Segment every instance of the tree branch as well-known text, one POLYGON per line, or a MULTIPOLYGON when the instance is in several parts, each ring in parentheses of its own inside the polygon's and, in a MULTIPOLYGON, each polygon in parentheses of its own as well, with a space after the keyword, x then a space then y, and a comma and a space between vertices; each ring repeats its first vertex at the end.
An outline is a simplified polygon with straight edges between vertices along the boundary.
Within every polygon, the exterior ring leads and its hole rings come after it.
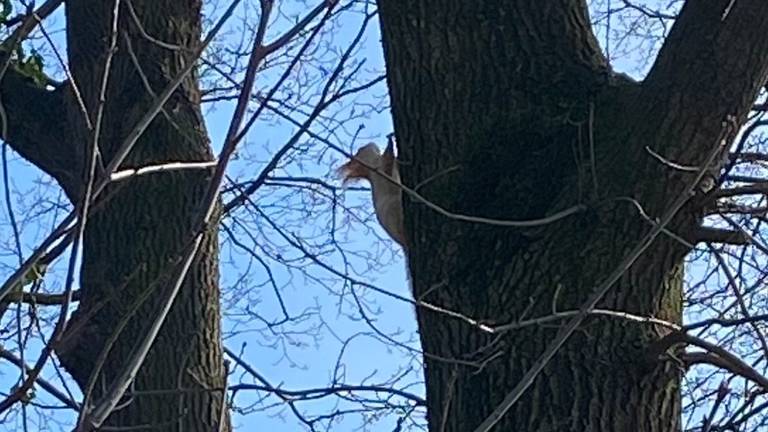
MULTIPOLYGON (((64 301, 66 294, 53 294, 41 293, 19 292, 8 293, 8 295, 0 301, 0 304, 9 303, 20 302, 28 304, 49 306, 50 305, 61 305, 64 301)), ((76 290, 72 292, 72 301, 79 301, 81 296, 81 290, 76 290)))
MULTIPOLYGON (((36 10, 29 9, 19 25, 3 44, 4 48, 0 56, 0 138, 8 142, 14 150, 27 160, 58 181, 70 198, 77 197, 80 186, 81 163, 82 159, 68 132, 66 95, 69 88, 65 85, 59 85, 54 91, 47 90, 45 86, 37 83, 33 78, 17 70, 12 60, 12 50, 26 38, 42 20, 52 14, 64 2, 61 0, 47 0, 36 10)), ((53 80, 45 80, 48 84, 53 80)))
POLYGON ((720 189, 717 190, 712 193, 712 199, 728 198, 746 195, 757 195, 761 194, 764 195, 768 194, 768 182, 759 182, 737 187, 720 189))
MULTIPOLYGON (((765 80, 768 69, 768 38, 756 38, 755 35, 768 33, 768 2, 761 0, 716 0, 707 2, 686 1, 654 65, 642 85, 641 106, 642 125, 636 127, 632 134, 655 151, 690 165, 699 165, 709 149, 718 144, 711 140, 724 129, 723 120, 734 117, 738 125, 743 124, 765 80), (655 142, 649 145, 648 136, 655 142)), ((727 138, 734 139, 735 133, 727 138)))
POLYGON ((735 245, 745 245, 750 244, 750 240, 741 232, 702 226, 694 230, 692 234, 693 238, 689 239, 691 243, 715 243, 735 245))
POLYGON ((81 185, 81 173, 82 157, 81 153, 71 140, 68 131, 65 92, 70 88, 66 85, 52 91, 42 88, 31 79, 11 67, 6 73, 0 84, 0 109, 4 110, 8 121, 7 129, 8 135, 7 139, 12 148, 24 158, 58 181, 70 198, 76 197, 81 185))
POLYGON ((674 332, 666 336, 648 350, 653 355, 658 356, 674 345, 680 344, 697 346, 706 352, 688 352, 683 354, 682 359, 688 367, 696 364, 709 364, 729 371, 750 380, 764 389, 768 391, 768 379, 738 357, 729 351, 718 345, 711 343, 692 335, 682 332, 674 332))
MULTIPOLYGON (((51 395, 63 403, 68 407, 76 411, 80 410, 80 405, 74 401, 67 395, 61 391, 53 384, 39 377, 36 380, 37 384, 45 390, 51 395)), ((24 367, 27 371, 31 371, 31 368, 23 363, 20 358, 4 348, 0 347, 0 358, 4 359, 19 367, 24 367)))

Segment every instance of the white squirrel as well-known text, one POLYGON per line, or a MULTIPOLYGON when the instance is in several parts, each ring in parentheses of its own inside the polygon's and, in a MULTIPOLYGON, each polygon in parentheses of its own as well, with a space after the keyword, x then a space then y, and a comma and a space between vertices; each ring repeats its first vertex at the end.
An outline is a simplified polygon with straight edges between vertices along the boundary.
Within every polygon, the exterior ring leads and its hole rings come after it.
POLYGON ((368 143, 357 151, 353 158, 339 168, 344 183, 351 180, 360 179, 367 179, 371 186, 374 207, 377 219, 389 236, 405 250, 407 246, 403 221, 402 206, 402 191, 399 172, 394 152, 394 144, 391 138, 384 152, 380 153, 378 146, 374 143, 368 143), (379 173, 384 173, 393 180, 387 178, 379 173))

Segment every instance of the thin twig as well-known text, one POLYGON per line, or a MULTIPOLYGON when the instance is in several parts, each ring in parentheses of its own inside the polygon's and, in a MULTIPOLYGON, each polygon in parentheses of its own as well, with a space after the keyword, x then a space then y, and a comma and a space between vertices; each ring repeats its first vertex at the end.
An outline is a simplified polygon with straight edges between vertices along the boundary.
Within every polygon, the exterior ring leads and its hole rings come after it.
POLYGON ((646 146, 645 149, 648 153, 663 164, 668 166, 676 170, 687 172, 696 173, 701 169, 699 167, 693 166, 682 165, 667 159, 652 150, 650 147, 646 146))
MULTIPOLYGON (((710 251, 715 257, 720 267, 724 273, 738 305, 742 315, 746 318, 750 317, 749 309, 745 302, 737 282, 736 278, 727 265, 727 263, 721 253, 711 244, 707 244, 710 251)), ((751 326, 760 342, 761 347, 763 351, 763 356, 768 360, 768 343, 765 336, 760 328, 755 321, 748 321, 750 328, 751 326)))
POLYGON ((681 332, 674 332, 659 341, 657 346, 652 349, 657 351, 661 350, 666 351, 666 349, 676 344, 681 344, 693 345, 703 349, 715 356, 701 356, 696 353, 686 353, 682 360, 686 360, 689 365, 697 363, 707 363, 722 368, 747 379, 762 387, 763 391, 768 391, 768 379, 738 357, 722 347, 695 336, 681 332))
MULTIPOLYGON (((70 408, 76 410, 80 410, 80 405, 75 401, 58 389, 56 386, 42 378, 37 377, 36 383, 54 397, 70 408)), ((23 368, 28 371, 31 371, 31 368, 25 364, 21 359, 0 346, 0 357, 10 362, 19 368, 23 368)))
POLYGON ((163 172, 187 170, 204 170, 216 167, 217 161, 206 161, 204 162, 171 162, 154 165, 150 165, 137 168, 129 168, 113 173, 110 177, 111 182, 115 182, 124 180, 139 176, 163 172))
POLYGON ((69 82, 72 91, 75 97, 78 107, 83 115, 85 124, 88 130, 92 130, 93 126, 83 98, 78 86, 75 80, 61 54, 48 33, 45 29, 42 23, 42 18, 35 14, 34 17, 37 20, 41 33, 50 46, 57 60, 69 82))

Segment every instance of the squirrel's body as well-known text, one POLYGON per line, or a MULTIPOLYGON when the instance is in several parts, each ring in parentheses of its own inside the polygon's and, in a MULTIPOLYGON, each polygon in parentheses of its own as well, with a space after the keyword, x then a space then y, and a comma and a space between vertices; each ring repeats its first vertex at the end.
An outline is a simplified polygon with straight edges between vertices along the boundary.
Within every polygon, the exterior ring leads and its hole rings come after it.
POLYGON ((402 189, 400 185, 400 178, 392 142, 391 141, 382 155, 375 143, 370 143, 360 149, 351 160, 339 168, 345 181, 362 178, 368 180, 371 185, 374 210, 378 220, 388 235, 405 249, 406 243, 402 212, 402 189), (380 173, 386 174, 388 178, 380 173))

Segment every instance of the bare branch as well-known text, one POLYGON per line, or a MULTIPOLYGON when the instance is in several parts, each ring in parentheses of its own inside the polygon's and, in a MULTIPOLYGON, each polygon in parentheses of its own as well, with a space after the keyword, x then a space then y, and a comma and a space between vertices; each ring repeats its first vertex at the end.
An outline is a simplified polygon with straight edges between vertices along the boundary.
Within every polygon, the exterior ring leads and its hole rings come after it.
POLYGON ((5 75, 0 86, 0 99, 7 118, 8 142, 14 150, 27 160, 58 181, 69 197, 74 197, 80 188, 81 151, 76 148, 70 138, 66 121, 66 103, 64 95, 67 90, 66 86, 53 91, 40 87, 31 79, 11 68, 5 75))
MULTIPOLYGON (((649 144, 644 129, 634 131, 639 142, 675 159, 689 161, 695 166, 707 154, 709 142, 705 137, 720 135, 720 120, 727 116, 733 116, 739 124, 743 123, 766 78, 765 73, 768 68, 768 39, 757 39, 753 36, 768 31, 768 21, 761 18, 768 13, 768 3, 761 0, 740 0, 735 7, 731 7, 732 0, 718 0, 706 3, 693 1, 685 2, 681 11, 651 70, 642 85, 642 116, 646 119, 643 128, 655 131, 653 141, 649 144), (717 97, 702 97, 699 88, 720 88, 717 97), (744 55, 745 48, 756 55, 744 55), (675 102, 681 100, 690 101, 682 105, 675 102)), ((718 171, 724 160, 711 168, 718 171)), ((733 139, 737 131, 733 130, 729 140, 733 139)))
MULTIPOLYGON (((60 305, 64 302, 66 294, 51 294, 41 293, 19 292, 12 292, 1 301, 4 303, 10 303, 19 302, 34 305, 60 305)), ((81 291, 77 290, 72 291, 72 301, 80 301, 81 291)))
POLYGON ((694 345, 707 351, 707 353, 685 353, 682 358, 688 364, 705 363, 720 367, 745 378, 761 386, 764 390, 768 391, 768 378, 762 375, 735 355, 718 345, 711 343, 692 335, 681 332, 674 332, 660 340, 657 345, 651 348, 651 353, 662 353, 672 346, 678 344, 694 345))
POLYGON ((71 140, 66 121, 66 97, 69 86, 65 85, 52 91, 40 86, 33 79, 18 71, 12 63, 12 49, 22 42, 38 24, 40 19, 53 13, 63 1, 59 0, 48 0, 36 11, 26 16, 5 43, 5 48, 0 55, 0 120, 2 123, 3 139, 7 140, 13 149, 44 172, 56 179, 70 197, 75 197, 80 186, 81 151, 71 140))
POLYGON ((755 183, 743 186, 719 189, 712 192, 712 198, 715 199, 726 198, 745 195, 754 195, 761 194, 763 195, 768 194, 768 182, 764 183, 755 183))
MULTIPOLYGON (((79 410, 80 406, 78 403, 69 398, 69 397, 48 381, 38 377, 35 382, 50 394, 70 408, 74 410, 79 410)), ((18 367, 24 367, 26 371, 30 372, 33 370, 28 366, 23 364, 20 358, 16 356, 12 353, 1 347, 0 348, 0 357, 10 362, 18 367)))
POLYGON ((735 245, 746 245, 750 244, 749 239, 741 233, 743 232, 702 226, 693 231, 692 236, 692 243, 715 243, 735 245))
POLYGON ((184 170, 192 170, 209 169, 215 167, 218 161, 206 161, 204 162, 172 162, 136 168, 125 169, 114 173, 110 176, 110 181, 115 182, 124 180, 139 176, 157 173, 184 170))

